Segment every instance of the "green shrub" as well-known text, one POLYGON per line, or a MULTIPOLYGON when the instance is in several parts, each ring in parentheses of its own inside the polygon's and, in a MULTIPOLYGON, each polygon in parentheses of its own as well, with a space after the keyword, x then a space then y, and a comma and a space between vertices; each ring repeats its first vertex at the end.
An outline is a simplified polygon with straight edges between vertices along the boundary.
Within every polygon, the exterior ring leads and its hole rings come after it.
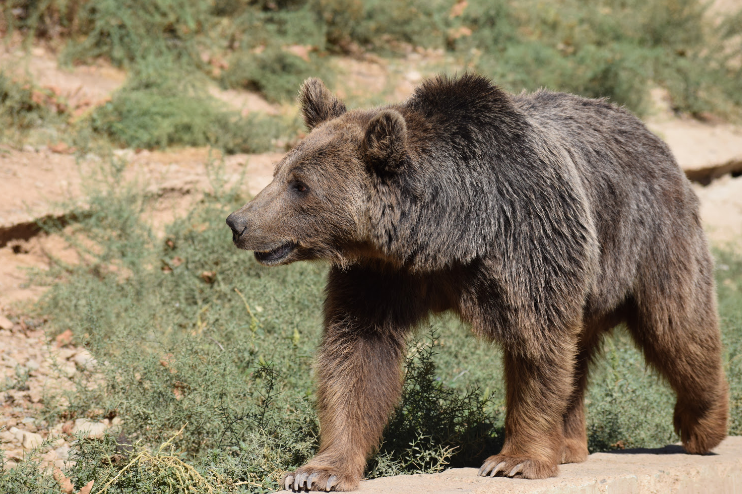
POLYGON ((178 72, 170 73, 156 72, 152 74, 136 76, 115 94, 112 101, 95 110, 90 119, 90 125, 93 131, 106 136, 116 145, 135 148, 163 148, 174 145, 197 146, 208 145, 223 149, 228 152, 263 152, 273 148, 273 141, 281 137, 292 139, 298 130, 298 124, 282 118, 251 114, 243 118, 236 112, 228 111, 222 108, 222 103, 206 93, 198 83, 188 84, 186 77, 178 78, 178 72))
POLYGON ((66 50, 67 60, 88 61, 101 57, 109 59, 116 66, 129 67, 154 58, 166 58, 184 62, 191 65, 199 63, 196 37, 208 27, 210 6, 211 2, 203 0, 86 0, 77 14, 77 30, 66 50))
POLYGON ((449 467, 469 466, 478 463, 502 445, 502 429, 495 430, 493 424, 498 422, 499 416, 488 409, 487 399, 482 396, 477 387, 462 392, 442 382, 435 359, 440 350, 436 332, 432 330, 427 338, 412 341, 410 354, 407 359, 405 380, 401 402, 395 411, 385 429, 384 440, 378 453, 369 463, 367 476, 371 478, 406 473, 434 473, 449 467))
MULTIPOLYGON (((478 70, 492 76, 513 91, 534 90, 542 86, 592 97, 605 96, 640 113, 646 109, 645 103, 649 88, 654 84, 666 87, 670 92, 675 109, 693 113, 711 110, 734 117, 735 110, 729 108, 729 103, 736 105, 742 88, 738 65, 731 62, 729 55, 740 52, 739 40, 734 38, 734 28, 714 29, 705 17, 703 4, 696 0, 617 1, 587 2, 583 0, 562 0, 557 3, 532 0, 511 5, 504 2, 473 2, 464 12, 461 22, 472 29, 472 35, 456 41, 454 48, 462 54, 477 49, 470 61, 478 70)), ((732 26, 738 16, 728 18, 726 26, 732 26)))
POLYGON ((319 71, 316 66, 291 53, 277 47, 271 47, 259 53, 241 52, 232 59, 229 69, 224 75, 224 82, 229 86, 250 89, 262 93, 269 100, 274 102, 289 101, 295 98, 303 81, 309 77, 319 76, 319 71))
POLYGON ((246 87, 260 90, 272 101, 290 100, 303 78, 321 73, 326 64, 321 55, 328 51, 356 53, 359 48, 391 55, 408 50, 410 46, 445 47, 468 67, 483 73, 514 92, 542 87, 594 97, 606 97, 639 113, 647 109, 648 90, 656 84, 669 90, 675 110, 697 114, 710 111, 732 118, 742 118, 742 71, 740 64, 742 12, 725 17, 717 26, 708 18, 701 0, 603 0, 596 2, 577 0, 507 2, 503 0, 472 0, 454 16, 451 1, 416 2, 411 0, 299 0, 246 2, 235 0, 124 0, 47 0, 40 2, 13 0, 2 11, 9 30, 18 29, 33 37, 56 31, 69 39, 64 54, 67 61, 86 61, 105 57, 121 67, 138 67, 164 58, 186 70, 197 70, 232 87, 246 87), (309 45, 315 50, 307 62, 285 50, 292 45, 309 45))
POLYGON ((60 115, 64 113, 65 107, 55 105, 55 96, 49 91, 38 88, 29 82, 24 83, 16 81, 0 70, 0 140, 9 141, 22 138, 28 134, 31 130, 57 123, 62 120, 60 115))

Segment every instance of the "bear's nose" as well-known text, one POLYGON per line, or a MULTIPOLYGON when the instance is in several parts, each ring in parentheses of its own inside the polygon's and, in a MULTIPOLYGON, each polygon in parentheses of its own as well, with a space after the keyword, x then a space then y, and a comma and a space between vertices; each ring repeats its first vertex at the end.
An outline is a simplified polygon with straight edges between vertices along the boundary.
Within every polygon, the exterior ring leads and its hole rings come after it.
POLYGON ((227 225, 230 227, 235 237, 240 237, 244 232, 246 228, 247 222, 245 218, 240 216, 236 212, 231 214, 230 214, 226 220, 227 225))

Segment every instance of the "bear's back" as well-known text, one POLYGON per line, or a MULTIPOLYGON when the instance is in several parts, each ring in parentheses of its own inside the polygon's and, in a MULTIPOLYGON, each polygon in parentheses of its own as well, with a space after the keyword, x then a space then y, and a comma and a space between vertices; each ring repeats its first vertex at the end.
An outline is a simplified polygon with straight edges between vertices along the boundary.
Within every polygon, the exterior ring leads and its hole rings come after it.
POLYGON ((592 301, 594 305, 610 307, 626 297, 636 284, 637 276, 646 276, 649 263, 658 255, 669 258, 692 256, 694 251, 705 242, 698 214, 698 200, 666 144, 648 130, 640 120, 625 110, 600 99, 588 99, 573 95, 542 90, 532 94, 512 97, 514 104, 551 145, 563 149, 575 165, 590 206, 601 251, 597 286, 592 301))

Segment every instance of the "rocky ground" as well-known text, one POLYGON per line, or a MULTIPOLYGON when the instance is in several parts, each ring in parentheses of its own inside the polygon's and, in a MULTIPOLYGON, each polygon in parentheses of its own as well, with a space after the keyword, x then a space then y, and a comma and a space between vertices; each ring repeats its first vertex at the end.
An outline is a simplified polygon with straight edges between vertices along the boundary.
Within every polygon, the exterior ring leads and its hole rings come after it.
MULTIPOLYGON (((63 146, 44 145, 19 149, 0 147, 0 324, 0 445, 6 456, 5 468, 11 468, 35 447, 43 448, 45 465, 61 467, 68 458, 69 447, 77 432, 97 436, 121 423, 118 416, 99 422, 83 418, 72 421, 55 416, 44 418, 43 408, 54 400, 64 400, 64 392, 73 389, 76 375, 95 372, 95 360, 86 350, 72 346, 69 332, 49 341, 44 332, 45 320, 26 317, 23 309, 39 297, 45 289, 29 284, 29 269, 49 269, 51 254, 68 262, 78 262, 76 255, 63 238, 39 233, 35 221, 44 217, 63 217, 74 206, 84 205, 86 184, 95 179, 100 157, 76 156, 63 146)), ((723 123, 706 123, 676 117, 666 108, 661 91, 656 93, 657 109, 647 121, 650 128, 667 141, 689 176, 700 183, 694 185, 701 200, 703 221, 713 243, 735 242, 742 238, 742 158, 742 129, 723 123)), ((138 179, 157 200, 148 217, 156 231, 208 191, 210 184, 204 163, 210 158, 208 149, 186 149, 163 152, 120 150, 117 156, 126 162, 126 179, 138 179)), ((343 82, 338 92, 342 97, 359 98, 367 94, 384 94, 390 101, 405 98, 424 75, 435 72, 445 61, 442 52, 410 52, 406 60, 394 62, 372 59, 346 59, 337 61, 343 82)), ((0 64, 14 64, 30 73, 42 85, 52 87, 84 109, 106 100, 125 78, 121 72, 105 66, 79 67, 62 72, 51 55, 40 49, 19 60, 16 53, 0 55, 0 64)), ((282 156, 281 152, 256 155, 236 155, 225 158, 223 173, 228 183, 245 174, 247 192, 255 194, 271 180, 273 166, 282 156)), ((244 113, 252 111, 275 112, 286 111, 251 93, 213 89, 215 95, 244 113)))

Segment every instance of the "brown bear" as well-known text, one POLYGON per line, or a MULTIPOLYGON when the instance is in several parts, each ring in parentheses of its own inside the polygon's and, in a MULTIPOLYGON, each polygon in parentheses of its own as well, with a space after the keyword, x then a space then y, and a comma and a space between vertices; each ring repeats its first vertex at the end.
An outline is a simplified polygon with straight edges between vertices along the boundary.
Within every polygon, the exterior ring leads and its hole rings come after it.
POLYGON ((480 76, 468 74, 458 78, 439 77, 425 82, 403 103, 367 110, 348 111, 316 78, 305 81, 299 97, 309 134, 276 167, 272 183, 227 220, 237 247, 255 251, 256 260, 269 266, 322 258, 331 262, 324 307, 324 334, 316 365, 321 442, 317 456, 284 478, 284 487, 296 490, 351 490, 357 487, 368 455, 374 450, 401 393, 405 336, 431 314, 452 310, 480 336, 497 342, 503 348, 506 383, 505 443, 500 453, 485 460, 479 475, 536 478, 556 476, 559 463, 582 462, 588 456, 583 398, 591 362, 608 330, 623 322, 648 361, 667 380, 677 395, 673 423, 688 453, 707 453, 725 438, 728 408, 716 309, 712 262, 699 218, 697 198, 666 145, 630 113, 605 101, 546 91, 511 96, 480 76))

